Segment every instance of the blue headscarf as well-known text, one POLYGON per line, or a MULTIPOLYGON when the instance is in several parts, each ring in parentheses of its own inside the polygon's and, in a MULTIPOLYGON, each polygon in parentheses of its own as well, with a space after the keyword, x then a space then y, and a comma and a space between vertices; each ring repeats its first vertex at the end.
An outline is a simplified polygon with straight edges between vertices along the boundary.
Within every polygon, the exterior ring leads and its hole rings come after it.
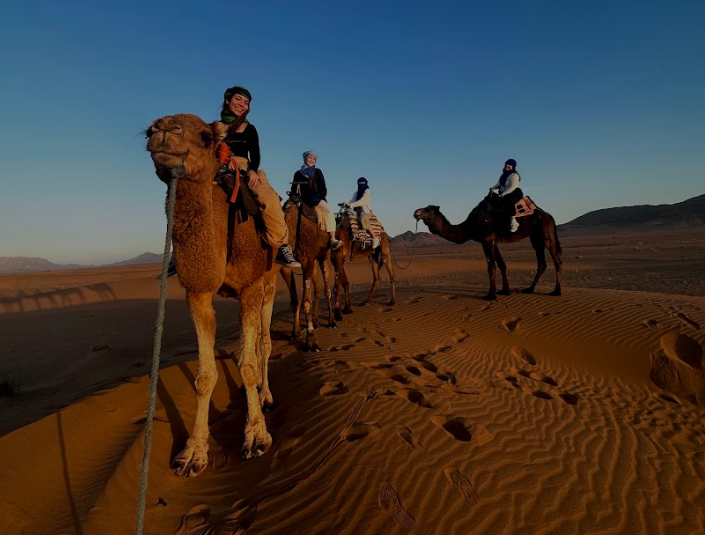
POLYGON ((307 165, 307 159, 310 155, 317 161, 318 157, 317 153, 309 150, 303 153, 303 159, 304 163, 300 170, 303 175, 308 178, 312 178, 316 170, 315 163, 312 167, 307 165))

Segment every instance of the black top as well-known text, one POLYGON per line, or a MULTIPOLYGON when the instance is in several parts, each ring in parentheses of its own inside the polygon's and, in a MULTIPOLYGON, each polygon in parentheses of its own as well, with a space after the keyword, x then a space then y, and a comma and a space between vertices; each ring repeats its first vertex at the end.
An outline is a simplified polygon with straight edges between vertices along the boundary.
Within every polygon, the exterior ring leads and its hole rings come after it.
POLYGON ((294 174, 292 188, 292 193, 300 193, 302 200, 307 204, 311 206, 317 206, 321 200, 326 200, 327 190, 325 179, 320 169, 316 168, 313 175, 310 179, 305 176, 299 170, 294 174))
POLYGON ((250 162, 250 170, 257 171, 260 165, 260 152, 258 132, 253 124, 247 123, 246 129, 242 132, 229 132, 224 141, 229 146, 233 156, 245 158, 250 162))

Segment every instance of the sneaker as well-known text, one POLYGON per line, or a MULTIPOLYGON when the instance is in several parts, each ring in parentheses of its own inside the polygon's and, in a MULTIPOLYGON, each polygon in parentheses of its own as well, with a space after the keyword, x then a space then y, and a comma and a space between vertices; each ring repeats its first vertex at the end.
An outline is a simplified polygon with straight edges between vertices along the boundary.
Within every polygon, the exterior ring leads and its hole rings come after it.
MULTIPOLYGON (((169 261, 167 274, 167 278, 171 277, 177 274, 176 265, 174 258, 172 253, 172 255, 169 261)), ((157 280, 161 280, 161 274, 159 274, 155 277, 157 280)))
POLYGON ((517 231, 519 227, 519 223, 515 220, 517 219, 512 219, 510 223, 509 231, 512 233, 516 232, 517 231))
POLYGON ((376 249, 380 246, 380 242, 379 238, 375 238, 373 239, 372 248, 375 249, 376 249))
POLYGON ((330 238, 330 245, 331 251, 334 251, 338 249, 342 246, 343 246, 343 242, 334 238, 330 238))
POLYGON ((290 246, 285 244, 280 247, 277 254, 275 261, 279 264, 283 265, 289 268, 301 267, 301 265, 295 258, 292 251, 290 246))

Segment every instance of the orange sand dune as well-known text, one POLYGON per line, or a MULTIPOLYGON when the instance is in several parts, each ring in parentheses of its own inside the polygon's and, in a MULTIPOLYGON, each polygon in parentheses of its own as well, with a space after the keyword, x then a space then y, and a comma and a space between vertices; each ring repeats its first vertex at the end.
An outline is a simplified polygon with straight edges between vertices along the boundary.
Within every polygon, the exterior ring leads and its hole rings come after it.
MULTIPOLYGON (((567 263, 564 297, 550 297, 552 271, 547 272, 537 295, 513 294, 490 304, 478 298, 486 292, 485 267, 478 251, 450 249, 416 256, 408 270, 400 271, 398 306, 384 306, 387 296, 378 295, 373 306, 357 309, 334 330, 319 328, 320 353, 305 353, 287 339, 292 323, 281 283, 275 311, 271 385, 278 408, 265 416, 275 444, 265 456, 244 462, 239 457, 246 410, 233 358, 237 345, 237 302, 218 299, 218 382, 211 407, 211 464, 199 478, 176 478, 169 469, 170 458, 181 449, 195 418, 195 338, 177 282, 171 280, 149 482, 145 534, 268 533, 576 534, 633 533, 697 534, 705 532, 705 408, 656 386, 650 379, 650 357, 667 333, 681 333, 705 347, 705 296, 683 294, 682 281, 670 281, 671 293, 615 290, 606 266, 630 261, 606 251, 567 263), (591 281, 590 288, 568 284, 579 277, 591 281)), ((18 289, 36 295, 78 287, 86 300, 67 303, 34 297, 0 315, 4 345, 0 358, 0 374, 21 370, 21 388, 16 395, 0 399, 0 449, 0 534, 132 534, 136 509, 157 283, 153 267, 0 278, 0 299, 16 298, 18 289), (100 297, 85 288, 105 283, 100 297)), ((531 280, 530 250, 509 248, 510 280, 517 288, 531 280)), ((362 262, 348 266, 360 301, 366 293, 370 267, 362 262)), ((644 254, 640 270, 667 271, 644 254)))

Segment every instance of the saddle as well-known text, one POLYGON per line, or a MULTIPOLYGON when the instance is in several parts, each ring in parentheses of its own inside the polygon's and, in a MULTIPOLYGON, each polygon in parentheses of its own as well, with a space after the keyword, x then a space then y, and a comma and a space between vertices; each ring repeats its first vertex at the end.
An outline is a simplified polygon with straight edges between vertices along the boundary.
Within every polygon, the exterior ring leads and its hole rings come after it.
MULTIPOLYGON (((348 213, 348 217, 350 224, 350 236, 353 246, 351 249, 351 255, 357 243, 359 251, 372 247, 373 238, 369 231, 361 225, 359 218, 357 214, 348 213)), ((370 224, 373 228, 377 236, 381 236, 385 229, 374 214, 370 214, 370 224)))
POLYGON ((293 204, 298 207, 302 217, 316 223, 321 230, 325 230, 325 220, 318 207, 312 206, 303 201, 303 200, 299 195, 288 192, 289 198, 286 202, 283 208, 285 212, 289 205, 293 204))

